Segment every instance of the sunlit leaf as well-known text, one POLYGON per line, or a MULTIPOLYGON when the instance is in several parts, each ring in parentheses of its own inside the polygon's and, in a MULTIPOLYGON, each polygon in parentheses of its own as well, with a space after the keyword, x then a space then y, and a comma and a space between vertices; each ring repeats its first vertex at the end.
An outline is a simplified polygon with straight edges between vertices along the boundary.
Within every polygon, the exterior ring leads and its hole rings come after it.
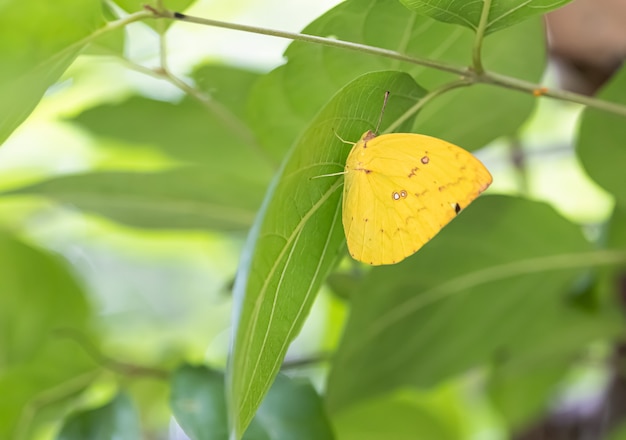
POLYGON ((20 125, 33 110, 49 87, 54 84, 72 62, 86 43, 80 41, 104 24, 100 0, 86 0, 78 2, 74 0, 62 0, 51 2, 44 0, 4 1, 0 6, 0 94, 0 145, 20 125))

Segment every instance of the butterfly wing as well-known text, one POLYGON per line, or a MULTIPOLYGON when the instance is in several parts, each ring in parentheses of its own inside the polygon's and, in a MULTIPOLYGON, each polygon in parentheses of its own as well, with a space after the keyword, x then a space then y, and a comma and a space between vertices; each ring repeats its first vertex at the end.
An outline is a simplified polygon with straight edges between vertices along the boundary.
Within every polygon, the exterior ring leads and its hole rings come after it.
POLYGON ((357 260, 374 265, 397 263, 418 250, 435 235, 464 208, 492 183, 492 177, 482 163, 467 151, 440 139, 418 134, 387 134, 372 138, 366 134, 353 148, 347 160, 343 204, 343 223, 350 254, 357 260))

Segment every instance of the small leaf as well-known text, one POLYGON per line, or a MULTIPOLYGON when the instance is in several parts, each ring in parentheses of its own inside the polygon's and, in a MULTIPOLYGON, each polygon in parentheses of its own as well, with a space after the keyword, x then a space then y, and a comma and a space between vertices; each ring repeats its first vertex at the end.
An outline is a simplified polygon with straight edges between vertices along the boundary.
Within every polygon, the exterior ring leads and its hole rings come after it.
MULTIPOLYGON (((270 435, 271 440, 291 439, 306 440, 330 440, 334 438, 329 421, 324 410, 321 399, 311 384, 306 379, 291 379, 284 375, 279 374, 259 409, 255 419, 270 435)), ((248 438, 252 439, 255 437, 244 435, 244 440, 248 438)))
MULTIPOLYGON (((331 440, 333 437, 329 423, 323 411, 321 400, 309 382, 290 379, 285 376, 279 375, 243 438, 247 440, 275 440, 292 439, 331 440)), ((172 382, 172 393, 171 402, 172 410, 178 422, 188 436, 193 440, 214 439, 212 440, 228 439, 228 429, 225 396, 224 375, 220 372, 203 367, 182 366, 174 375, 172 382)))
MULTIPOLYGON (((623 165, 626 161, 626 148, 624 148, 624 139, 626 139, 626 117, 588 107, 582 112, 577 145, 577 152, 584 167, 591 177, 601 186, 612 194, 617 200, 619 204, 626 206, 626 188, 623 165)), ((626 106, 626 67, 622 67, 599 93, 596 98, 621 104, 626 106)))
MULTIPOLYGON (((475 31, 478 27, 485 1, 447 0, 399 0, 409 9, 443 22, 458 24, 469 28, 475 31)), ((492 0, 484 34, 488 34, 506 28, 531 17, 545 14, 570 2, 572 0, 492 0)))
POLYGON ((82 440, 86 439, 95 440, 135 440, 141 438, 141 433, 138 416, 130 398, 125 394, 118 394, 113 401, 102 407, 75 413, 68 417, 55 440, 82 440))
POLYGON ((172 380, 171 409, 179 424, 185 432, 192 440, 211 439, 228 439, 228 423, 224 389, 224 374, 204 367, 183 366, 174 373, 172 380))
POLYGON ((279 369, 290 342, 294 339, 304 322, 320 285, 334 264, 344 244, 344 236, 340 218, 341 176, 315 178, 343 170, 349 149, 338 137, 356 141, 365 130, 375 128, 385 91, 392 91, 383 127, 403 113, 424 93, 407 74, 395 72, 377 72, 362 76, 348 85, 325 106, 299 140, 269 192, 249 238, 234 288, 237 314, 235 320, 235 338, 230 365, 229 402, 236 437, 240 437, 252 418, 279 369))

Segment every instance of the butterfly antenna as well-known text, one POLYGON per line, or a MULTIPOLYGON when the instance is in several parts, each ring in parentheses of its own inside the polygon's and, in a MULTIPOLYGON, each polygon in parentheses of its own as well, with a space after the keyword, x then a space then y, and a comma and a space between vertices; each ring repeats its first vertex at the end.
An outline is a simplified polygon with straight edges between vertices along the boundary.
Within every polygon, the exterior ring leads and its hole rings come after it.
POLYGON ((380 125, 381 124, 384 113, 390 93, 391 92, 387 91, 385 93, 384 100, 377 125, 376 128, 375 133, 378 134, 380 125))

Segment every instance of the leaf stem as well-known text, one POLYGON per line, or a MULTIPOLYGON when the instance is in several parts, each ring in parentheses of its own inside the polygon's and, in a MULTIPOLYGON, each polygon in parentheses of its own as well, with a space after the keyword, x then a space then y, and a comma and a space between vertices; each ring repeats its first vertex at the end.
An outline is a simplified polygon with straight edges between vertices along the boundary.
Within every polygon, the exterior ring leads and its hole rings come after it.
POLYGON ((91 357, 96 364, 115 373, 128 377, 150 377, 162 380, 167 380, 170 376, 170 372, 162 369, 137 365, 119 361, 104 355, 86 335, 72 328, 61 328, 54 331, 57 337, 65 338, 73 341, 79 345, 89 357, 91 357))
POLYGON ((485 71, 482 63, 482 45, 488 21, 489 14, 491 6, 491 0, 483 0, 483 6, 478 26, 476 30, 472 55, 473 59, 473 68, 475 73, 481 74, 485 71))
POLYGON ((395 130, 403 123, 414 115, 423 107, 434 98, 449 91, 454 89, 471 85, 472 83, 465 79, 461 79, 456 81, 452 81, 444 84, 433 90, 427 94, 401 116, 392 123, 384 132, 385 133, 393 132, 395 130))

